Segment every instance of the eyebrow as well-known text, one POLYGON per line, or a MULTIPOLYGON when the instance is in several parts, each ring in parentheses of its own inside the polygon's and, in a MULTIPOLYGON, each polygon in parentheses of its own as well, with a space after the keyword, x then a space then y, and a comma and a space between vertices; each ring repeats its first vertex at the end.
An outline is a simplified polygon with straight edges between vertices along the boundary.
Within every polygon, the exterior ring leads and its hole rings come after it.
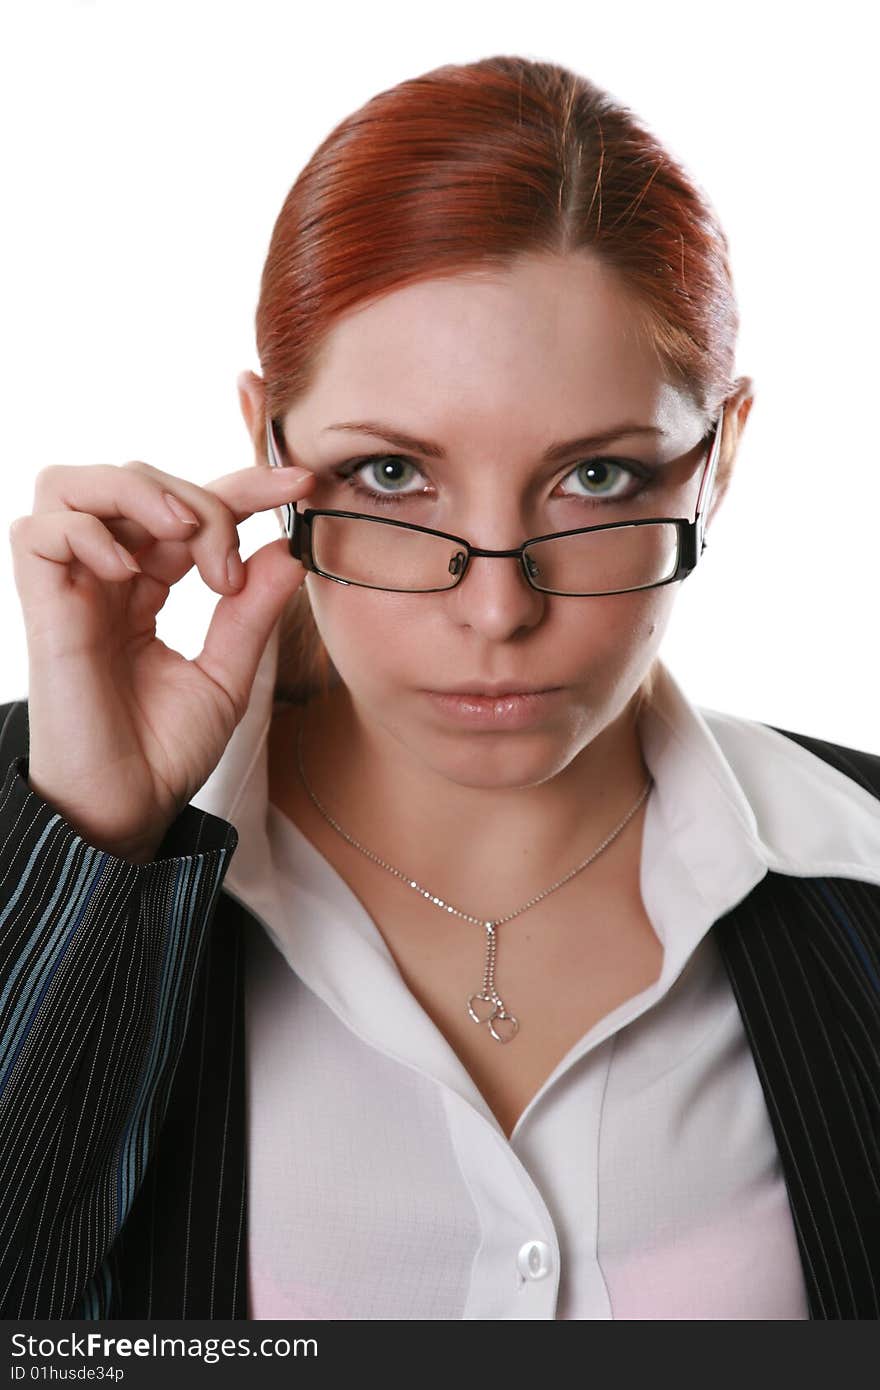
MULTIPOLYGON (((442 446, 432 441, 419 439, 383 422, 366 420, 344 422, 326 427, 324 432, 339 431, 369 434, 383 439, 397 448, 445 461, 447 456, 442 446)), ((639 434, 656 436, 665 434, 664 429, 654 426, 627 423, 598 433, 552 444, 542 453, 541 462, 555 462, 578 450, 587 451, 602 447, 612 440, 625 436, 639 434)))

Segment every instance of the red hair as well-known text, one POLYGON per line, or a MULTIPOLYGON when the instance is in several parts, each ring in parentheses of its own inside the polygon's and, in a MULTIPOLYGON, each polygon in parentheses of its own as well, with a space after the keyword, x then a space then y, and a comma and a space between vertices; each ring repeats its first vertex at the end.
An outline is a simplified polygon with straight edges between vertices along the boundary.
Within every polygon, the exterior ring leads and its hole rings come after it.
MULTIPOLYGON (((734 387, 734 354, 739 323, 725 235, 706 196, 630 110, 584 77, 554 63, 497 55, 464 65, 445 65, 379 93, 337 125, 316 149, 287 195, 274 227, 262 275, 255 327, 268 414, 276 420, 309 388, 319 365, 321 345, 338 316, 378 296, 421 280, 507 266, 522 254, 565 254, 587 248, 617 272, 617 282, 631 306, 633 327, 654 350, 665 377, 687 391, 709 423, 734 387)), ((330 664, 302 584, 283 614, 276 699, 302 699, 319 681, 326 691, 330 664)))

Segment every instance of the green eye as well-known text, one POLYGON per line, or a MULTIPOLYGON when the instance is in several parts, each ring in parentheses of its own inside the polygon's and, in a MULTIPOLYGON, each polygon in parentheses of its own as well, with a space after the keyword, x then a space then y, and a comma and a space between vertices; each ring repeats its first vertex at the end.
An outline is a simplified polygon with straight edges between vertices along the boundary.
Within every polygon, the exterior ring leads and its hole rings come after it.
POLYGON ((592 483, 597 483, 602 491, 608 490, 609 476, 612 486, 615 480, 614 470, 619 477, 621 471, 619 466, 602 460, 598 460, 587 464, 581 465, 580 469, 583 479, 592 483))
POLYGON ((418 469, 411 461, 397 455, 377 455, 356 461, 338 474, 358 496, 380 505, 404 503, 421 495, 421 490, 395 491, 384 491, 364 484, 363 479, 369 470, 380 469, 379 477, 382 477, 381 469, 385 470, 384 482, 388 483, 399 482, 399 478, 386 476, 389 470, 412 469, 418 474, 418 469))
POLYGON ((407 460, 392 456, 383 456, 369 461, 362 465, 365 470, 378 469, 378 473, 373 473, 372 478, 378 477, 382 482, 391 484, 406 481, 392 475, 396 469, 399 473, 401 468, 405 469, 413 466, 407 460))
POLYGON ((641 465, 638 469, 632 464, 609 458, 597 458, 584 461, 576 466, 568 476, 577 478, 586 491, 568 494, 586 500, 606 498, 612 501, 630 500, 648 489, 653 481, 653 471, 641 465), (628 492, 620 487, 621 480, 629 478, 631 486, 628 492))

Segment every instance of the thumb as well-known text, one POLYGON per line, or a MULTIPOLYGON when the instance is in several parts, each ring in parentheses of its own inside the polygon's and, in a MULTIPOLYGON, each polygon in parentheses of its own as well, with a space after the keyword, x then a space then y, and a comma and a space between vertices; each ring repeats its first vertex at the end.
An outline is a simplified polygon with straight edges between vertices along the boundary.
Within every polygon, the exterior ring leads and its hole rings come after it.
POLYGON ((245 584, 237 594, 221 597, 216 607, 201 651, 192 663, 224 688, 237 711, 243 712, 247 706, 257 669, 273 629, 286 603, 301 585, 306 575, 306 568, 290 554, 288 538, 283 537, 262 547, 244 562, 245 584))

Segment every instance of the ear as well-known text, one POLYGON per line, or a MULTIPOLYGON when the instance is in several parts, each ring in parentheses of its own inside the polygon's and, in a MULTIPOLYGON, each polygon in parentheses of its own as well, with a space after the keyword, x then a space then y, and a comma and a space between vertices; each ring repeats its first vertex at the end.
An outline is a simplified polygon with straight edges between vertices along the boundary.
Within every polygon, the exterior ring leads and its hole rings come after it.
POLYGON ((731 481, 743 430, 754 401, 754 383, 751 377, 738 377, 735 383, 733 392, 725 402, 722 430, 721 455, 718 462, 712 500, 706 524, 708 528, 723 500, 731 481))
POLYGON ((237 379, 237 383, 240 405, 245 422, 259 459, 262 458, 263 445, 265 389, 263 379, 249 370, 241 373, 237 379))

